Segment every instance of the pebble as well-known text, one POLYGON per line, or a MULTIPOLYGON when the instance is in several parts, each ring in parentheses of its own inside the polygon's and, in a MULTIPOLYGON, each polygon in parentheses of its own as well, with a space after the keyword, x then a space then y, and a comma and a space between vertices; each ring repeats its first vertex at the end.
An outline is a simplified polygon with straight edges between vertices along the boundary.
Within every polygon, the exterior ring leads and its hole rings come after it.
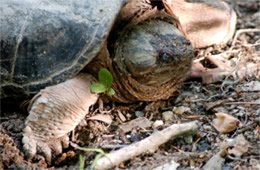
POLYGON ((260 125, 260 117, 256 117, 258 118, 255 118, 255 121, 259 127, 260 125))
POLYGON ((198 150, 202 152, 208 150, 210 150, 210 146, 206 141, 202 140, 203 141, 199 142, 198 146, 198 150))
POLYGON ((181 106, 179 107, 175 107, 173 108, 173 112, 176 114, 181 115, 186 112, 190 112, 191 111, 189 107, 181 106))
POLYGON ((163 121, 161 120, 156 120, 153 124, 154 129, 155 128, 158 128, 164 125, 163 121))
POLYGON ((230 138, 226 138, 228 139, 225 139, 226 144, 229 146, 234 146, 235 141, 233 140, 235 139, 230 138))
POLYGON ((144 112, 140 111, 135 111, 135 116, 138 117, 143 117, 144 116, 144 112))
POLYGON ((190 136, 186 136, 185 135, 184 140, 187 144, 192 144, 193 143, 193 139, 192 135, 188 135, 190 136))
POLYGON ((172 111, 166 111, 162 113, 163 119, 164 121, 168 121, 172 120, 174 115, 172 111))

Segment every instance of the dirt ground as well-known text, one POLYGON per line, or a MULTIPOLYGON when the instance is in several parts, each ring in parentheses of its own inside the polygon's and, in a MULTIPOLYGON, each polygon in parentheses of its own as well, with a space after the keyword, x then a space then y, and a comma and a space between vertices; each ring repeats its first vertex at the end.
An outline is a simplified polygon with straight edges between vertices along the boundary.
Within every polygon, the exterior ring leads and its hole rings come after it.
MULTIPOLYGON (((166 101, 151 103, 142 102, 130 105, 125 105, 114 103, 94 106, 84 122, 70 135, 73 142, 86 148, 102 148, 107 154, 111 151, 141 140, 152 134, 154 131, 161 130, 172 124, 198 120, 200 125, 197 134, 183 136, 169 141, 161 146, 154 152, 141 154, 119 165, 116 169, 151 169, 155 168, 162 169, 162 165, 171 164, 178 164, 178 169, 202 169, 208 163, 212 170, 212 164, 222 164, 222 170, 255 170, 260 169, 260 68, 260 0, 237 0, 228 2, 236 11, 238 15, 237 36, 225 46, 216 46, 203 49, 197 51, 195 61, 202 63, 206 67, 214 71, 214 76, 204 77, 203 81, 199 79, 190 79, 184 82, 180 89, 180 96, 173 97, 166 101), (209 61, 207 57, 220 57, 221 60, 225 59, 221 68, 209 61), (142 117, 149 123, 145 126, 137 121, 142 117), (99 118, 87 119, 95 114, 102 115, 109 115, 99 118), (130 121, 135 124, 130 129, 125 126, 130 121), (211 159, 224 150, 219 159, 211 159), (223 144, 229 145, 226 149, 222 149, 223 144), (228 132, 222 132, 228 129, 233 129, 228 132), (112 123, 107 123, 112 119, 112 123)), ((31 161, 27 161, 24 157, 21 144, 22 132, 27 114, 18 109, 7 109, 11 111, 0 112, 0 169, 30 169, 47 168, 47 164, 40 155, 31 161)), ((97 152, 84 152, 70 147, 55 159, 50 169, 79 169, 79 155, 83 155, 86 167, 91 165, 97 152)))

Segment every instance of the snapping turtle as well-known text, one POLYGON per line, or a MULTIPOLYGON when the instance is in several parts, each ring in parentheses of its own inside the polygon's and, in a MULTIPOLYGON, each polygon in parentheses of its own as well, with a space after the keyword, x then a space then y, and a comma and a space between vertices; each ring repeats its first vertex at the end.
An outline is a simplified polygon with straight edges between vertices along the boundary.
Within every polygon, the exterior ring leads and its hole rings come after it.
POLYGON ((112 99, 119 102, 130 103, 138 101, 154 101, 168 98, 175 93, 179 84, 184 80, 190 69, 193 55, 193 50, 190 42, 176 27, 180 28, 176 19, 164 12, 162 3, 152 2, 145 0, 135 0, 125 4, 124 0, 97 0, 93 1, 83 0, 54 1, 40 0, 28 1, 2 0, 0 7, 0 18, 2 26, 1 41, 1 100, 18 99, 35 94, 29 105, 29 115, 26 120, 22 142, 26 154, 30 159, 38 152, 42 152, 50 164, 52 153, 58 154, 62 152, 62 147, 68 147, 68 138, 66 134, 75 128, 88 112, 89 107, 97 101, 98 95, 90 91, 91 84, 96 81, 96 74, 100 68, 105 67, 111 72, 115 80, 112 85, 116 92, 112 99))

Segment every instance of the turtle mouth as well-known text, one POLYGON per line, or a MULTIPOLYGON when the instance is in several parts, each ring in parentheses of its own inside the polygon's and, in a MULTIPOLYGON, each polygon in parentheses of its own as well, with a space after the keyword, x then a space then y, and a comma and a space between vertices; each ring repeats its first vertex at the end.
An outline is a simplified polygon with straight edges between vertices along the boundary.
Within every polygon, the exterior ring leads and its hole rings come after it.
POLYGON ((133 78, 141 84, 144 85, 157 87, 167 83, 167 82, 174 81, 186 76, 186 75, 189 71, 191 66, 191 61, 190 56, 182 56, 182 60, 176 59, 175 59, 169 63, 159 62, 155 63, 155 64, 149 67, 145 67, 145 69, 141 66, 129 69, 129 67, 126 67, 128 71, 128 72, 131 76, 133 78))

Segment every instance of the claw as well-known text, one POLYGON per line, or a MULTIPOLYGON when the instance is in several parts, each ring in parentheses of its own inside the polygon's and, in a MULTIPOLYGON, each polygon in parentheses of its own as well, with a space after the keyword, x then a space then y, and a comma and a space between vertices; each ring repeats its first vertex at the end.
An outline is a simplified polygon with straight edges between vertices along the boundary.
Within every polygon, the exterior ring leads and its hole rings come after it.
POLYGON ((68 136, 64 136, 61 140, 61 141, 63 148, 68 148, 69 146, 69 137, 68 136))
POLYGON ((80 122, 84 118, 88 111, 89 107, 95 103, 99 96, 90 92, 90 87, 94 79, 91 75, 85 74, 80 74, 74 78, 54 86, 48 87, 38 93, 33 99, 30 105, 30 111, 25 123, 26 127, 25 127, 22 141, 25 153, 29 159, 33 158, 37 153, 42 153, 45 157, 48 164, 51 164, 52 156, 52 152, 55 155, 62 153, 62 148, 67 148, 69 145, 69 139, 67 133, 73 130, 80 122))
POLYGON ((33 158, 37 151, 36 148, 37 144, 36 146, 36 141, 31 139, 27 136, 24 136, 22 140, 24 152, 26 153, 26 156, 29 160, 33 158))
POLYGON ((48 164, 51 164, 52 156, 52 151, 50 147, 47 143, 39 142, 38 144, 37 151, 38 149, 40 153, 43 153, 44 157, 45 157, 48 164))
POLYGON ((52 149, 55 153, 55 155, 58 155, 62 153, 62 142, 60 141, 56 141, 58 142, 53 143, 52 148, 51 146, 52 149))

